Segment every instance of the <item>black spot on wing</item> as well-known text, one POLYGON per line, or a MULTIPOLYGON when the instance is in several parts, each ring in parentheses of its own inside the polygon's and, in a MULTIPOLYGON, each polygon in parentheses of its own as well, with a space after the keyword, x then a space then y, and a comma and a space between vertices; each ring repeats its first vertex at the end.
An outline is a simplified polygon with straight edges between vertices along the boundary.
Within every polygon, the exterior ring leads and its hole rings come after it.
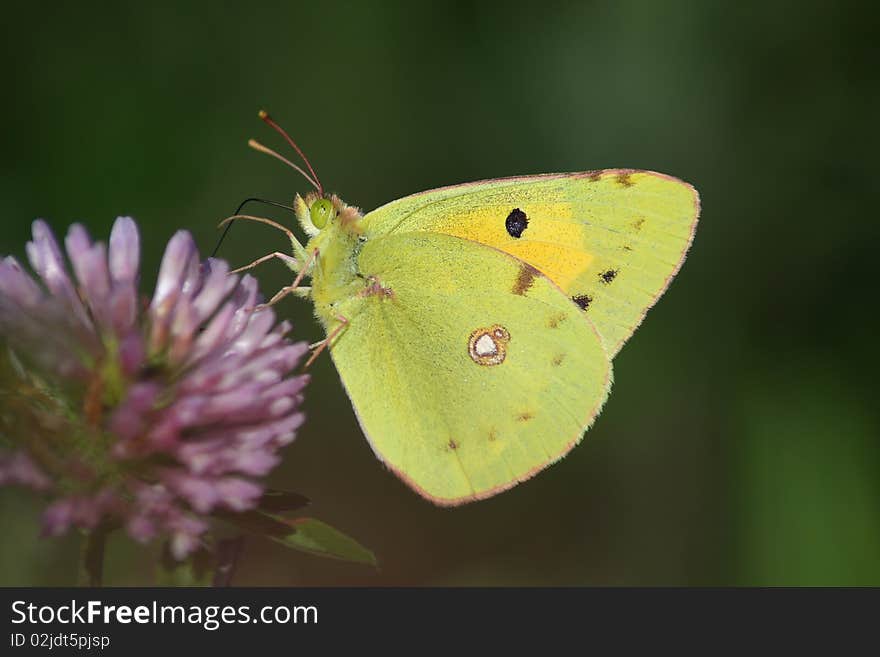
POLYGON ((619 272, 619 270, 610 269, 606 271, 599 274, 600 279, 606 284, 610 284, 616 277, 619 272))
POLYGON ((511 237, 520 238, 528 226, 528 218, 525 212, 518 208, 515 208, 510 212, 505 221, 505 226, 508 233, 511 237))
POLYGON ((588 295, 578 295, 571 298, 577 306, 578 305, 582 310, 586 311, 592 302, 592 297, 588 295))

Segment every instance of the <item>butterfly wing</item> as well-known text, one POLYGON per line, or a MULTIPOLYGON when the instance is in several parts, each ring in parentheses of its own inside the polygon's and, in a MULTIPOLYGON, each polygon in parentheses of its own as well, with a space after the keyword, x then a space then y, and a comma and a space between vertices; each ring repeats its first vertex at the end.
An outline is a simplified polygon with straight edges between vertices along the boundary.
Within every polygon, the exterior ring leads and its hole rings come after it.
POLYGON ((394 201, 368 214, 364 220, 367 236, 414 232, 433 232, 457 236, 499 249, 535 267, 562 289, 590 318, 606 342, 608 352, 613 358, 666 288, 682 264, 694 234, 699 211, 699 197, 693 187, 675 178, 648 171, 615 169, 582 173, 560 174, 492 180, 437 189, 394 201))
POLYGON ((453 505, 493 495, 515 485, 566 454, 576 444, 600 410, 610 388, 611 366, 601 339, 592 324, 554 283, 530 266, 498 250, 454 236, 427 232, 393 233, 367 241, 358 256, 358 268, 368 278, 364 293, 348 299, 339 309, 349 321, 330 351, 366 436, 378 457, 419 493, 438 504, 453 505))

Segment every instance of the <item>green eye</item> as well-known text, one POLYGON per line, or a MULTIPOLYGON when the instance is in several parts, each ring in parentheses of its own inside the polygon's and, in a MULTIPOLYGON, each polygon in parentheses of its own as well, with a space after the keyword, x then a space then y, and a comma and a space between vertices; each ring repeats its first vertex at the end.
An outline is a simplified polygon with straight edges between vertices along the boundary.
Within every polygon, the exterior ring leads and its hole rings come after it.
POLYGON ((336 211, 331 202, 327 199, 319 199, 312 204, 310 210, 310 216, 312 223, 316 228, 321 229, 336 216, 336 211))

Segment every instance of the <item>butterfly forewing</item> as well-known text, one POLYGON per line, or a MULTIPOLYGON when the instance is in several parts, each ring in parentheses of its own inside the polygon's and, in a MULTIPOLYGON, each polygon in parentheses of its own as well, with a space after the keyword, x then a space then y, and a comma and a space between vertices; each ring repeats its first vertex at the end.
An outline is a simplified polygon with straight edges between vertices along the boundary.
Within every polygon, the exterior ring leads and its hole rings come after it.
POLYGON ((615 169, 574 174, 559 174, 494 180, 443 188, 400 199, 369 213, 364 219, 367 237, 414 232, 435 232, 455 236, 499 249, 529 264, 551 279, 581 311, 593 321, 613 358, 678 271, 692 240, 699 211, 699 199, 693 187, 667 175, 644 171, 615 169))

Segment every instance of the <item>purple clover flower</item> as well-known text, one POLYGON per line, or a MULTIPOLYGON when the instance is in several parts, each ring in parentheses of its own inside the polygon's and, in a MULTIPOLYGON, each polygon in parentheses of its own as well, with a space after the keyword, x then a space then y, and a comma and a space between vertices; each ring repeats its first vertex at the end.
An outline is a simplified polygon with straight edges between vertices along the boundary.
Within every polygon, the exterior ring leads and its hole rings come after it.
POLYGON ((168 538, 172 555, 181 560, 199 546, 213 512, 236 512, 255 508, 265 488, 260 480, 280 461, 279 450, 292 441, 304 418, 300 408, 306 375, 289 376, 307 350, 306 344, 288 342, 289 322, 276 323, 272 309, 256 307, 260 300, 255 279, 230 275, 227 263, 212 258, 202 263, 191 235, 181 230, 167 244, 152 300, 142 303, 137 294, 140 250, 138 229, 132 218, 120 217, 113 226, 108 246, 91 240, 83 226, 71 225, 64 243, 74 275, 69 271, 61 249, 46 222, 36 220, 26 254, 42 286, 11 256, 0 261, 0 342, 5 343, 0 363, 0 485, 22 485, 46 493, 53 499, 44 513, 44 532, 56 536, 73 527, 123 526, 132 537, 143 542, 159 537, 168 538))

